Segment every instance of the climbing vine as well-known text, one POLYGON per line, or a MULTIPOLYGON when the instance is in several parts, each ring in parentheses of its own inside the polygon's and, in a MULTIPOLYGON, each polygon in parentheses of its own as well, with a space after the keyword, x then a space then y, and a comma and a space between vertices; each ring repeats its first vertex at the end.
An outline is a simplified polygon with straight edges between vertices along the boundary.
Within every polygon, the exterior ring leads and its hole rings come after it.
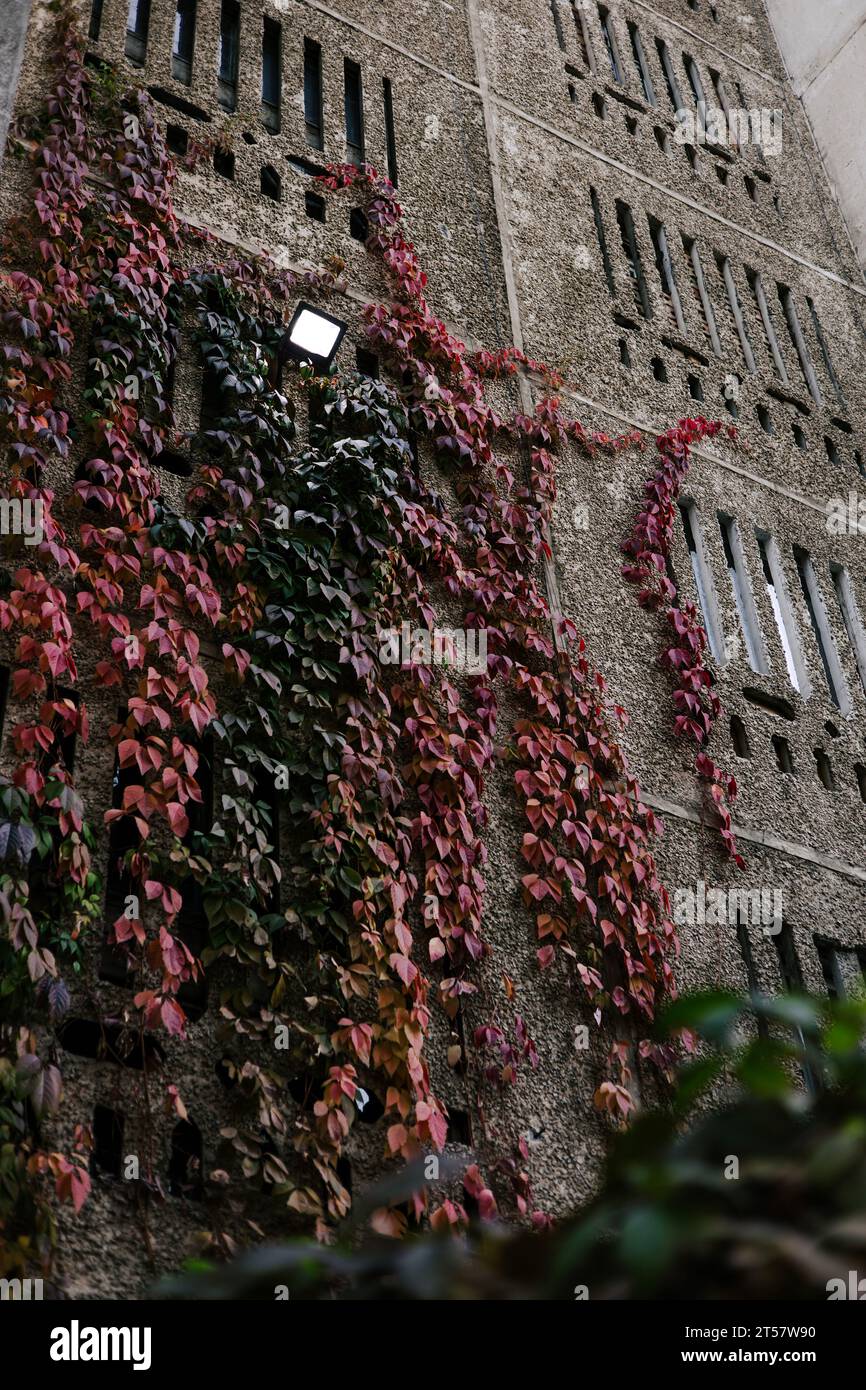
MULTIPOLYGON (((85 1125, 70 1156, 42 1151, 37 1121, 60 1102, 59 1032, 86 955, 100 951, 102 885, 91 864, 95 841, 63 747, 90 734, 75 651, 96 652, 87 680, 123 712, 98 734, 113 744, 123 796, 103 816, 108 832, 123 828, 123 908, 109 929, 134 989, 126 1027, 141 1040, 157 1028, 183 1040, 188 1020, 183 1000, 218 961, 220 1029, 245 1057, 230 1067, 243 1118, 222 1135, 242 1172, 326 1235, 351 1204, 340 1161, 351 1125, 374 1094, 384 1115, 387 1154, 409 1160, 447 1142, 448 1110, 432 1089, 424 1047, 435 1006, 453 1027, 450 1063, 468 1066, 463 1003, 484 1004, 477 965, 496 950, 484 928, 486 784, 505 759, 524 824, 520 893, 535 922, 538 967, 559 970, 598 1023, 611 1016, 610 1068, 595 1102, 619 1122, 631 1112, 632 1049, 667 1073, 672 1055, 647 1036, 659 1003, 673 994, 676 936, 651 849, 658 827, 621 748, 625 720, 570 619, 553 619, 539 577, 549 552, 557 453, 572 448, 606 456, 642 441, 587 433, 562 410, 560 375, 516 350, 469 352, 430 310, 425 277, 390 184, 367 167, 333 166, 321 187, 361 204, 390 295, 363 310, 366 336, 399 388, 351 374, 322 380, 302 366, 289 394, 279 381, 279 344, 298 289, 326 297, 340 291, 340 265, 303 277, 226 257, 213 239, 180 226, 173 207, 174 171, 147 97, 87 68, 66 4, 58 4, 58 79, 43 116, 15 133, 11 147, 35 165, 34 205, 8 234, 0 283, 5 371, 0 403, 7 500, 40 505, 42 536, 0 600, 0 629, 14 645, 14 772, 2 788, 3 1042, 0 1105, 6 1201, 0 1207, 5 1263, 31 1259, 27 1230, 38 1231, 43 1260, 52 1236, 42 1173, 79 1207, 89 1187, 85 1125), (463 676, 419 653, 389 665, 380 634, 408 623, 429 631, 443 607, 488 642, 485 669, 463 676), (189 439, 179 435, 169 399, 182 322, 189 322, 208 383, 208 417, 189 439), (499 414, 484 387, 524 371, 542 384, 533 413, 499 414), (192 475, 182 511, 162 493, 159 463, 163 451, 187 456, 192 475), (220 803, 205 817, 204 768, 210 758, 221 767, 220 803), (81 458, 73 486, 57 496, 44 480, 81 458), (298 448, 292 396, 310 407, 309 441, 298 448), (410 441, 429 445, 442 485, 428 480, 410 441), (192 947, 186 927, 191 908, 208 922, 205 943, 192 947), (87 365, 76 396, 73 356, 87 365), (518 716, 502 729, 503 703, 518 716)), ((677 673, 677 732, 696 738, 725 843, 735 853, 725 801, 735 790, 705 752, 717 706, 693 609, 679 607, 665 569, 673 504, 694 441, 719 427, 690 420, 658 441, 662 461, 627 550, 644 607, 663 607, 679 641, 663 658, 677 673)), ((505 1088, 539 1058, 523 1017, 513 1012, 513 1042, 499 1024, 479 1022, 472 1033, 479 1081, 505 1088)), ((490 1164, 521 1212, 537 1222, 523 1145, 490 1164)), ((146 1178, 152 1174, 151 1126, 158 1103, 187 1114, 176 1083, 152 1090, 145 1071, 146 1178)), ((497 1201, 478 1165, 470 1168, 464 1190, 490 1216, 497 1201)), ((435 1226, 465 1223, 465 1206, 449 1199, 429 1215, 435 1226)), ((407 1212, 382 1208, 373 1224, 394 1235, 406 1229, 407 1212)))

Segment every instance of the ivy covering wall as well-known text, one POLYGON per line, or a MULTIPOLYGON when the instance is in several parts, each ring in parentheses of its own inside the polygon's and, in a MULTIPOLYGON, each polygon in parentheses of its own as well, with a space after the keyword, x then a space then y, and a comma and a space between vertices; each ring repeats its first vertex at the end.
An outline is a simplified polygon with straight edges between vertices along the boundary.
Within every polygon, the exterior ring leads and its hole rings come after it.
MULTIPOLYGON (((633 1053, 668 1074, 672 1046, 651 1041, 652 1019, 674 987, 675 930, 651 849, 658 826, 622 751, 625 720, 571 620, 553 622, 543 583, 559 453, 576 449, 599 459, 643 442, 588 434, 564 412, 558 374, 515 351, 469 352, 435 316, 392 186, 368 167, 336 166, 321 180, 323 193, 362 205, 369 223, 368 252, 382 267, 383 300, 364 309, 364 330, 387 379, 276 368, 278 345, 296 298, 340 296, 339 266, 303 277, 275 270, 266 257, 243 263, 177 220, 172 202, 176 173, 145 93, 123 91, 111 70, 87 68, 66 2, 56 5, 56 80, 43 111, 14 130, 11 151, 33 165, 33 201, 7 232, 0 278, 4 371, 0 400, 4 496, 42 506, 43 540, 18 552, 0 603, 0 625, 13 655, 0 812, 7 837, 1 884, 0 1271, 49 1261, 56 1197, 82 1207, 90 1190, 88 1115, 81 1114, 70 1153, 50 1152, 40 1134, 62 1100, 62 1027, 71 997, 107 941, 126 958, 134 987, 126 1033, 186 1035, 183 996, 208 967, 218 984, 220 1019, 251 1059, 238 1068, 235 1189, 262 1182, 277 1206, 309 1218, 322 1239, 351 1205, 339 1164, 362 1091, 381 1098, 386 1156, 402 1161, 444 1148, 448 1110, 432 1090, 425 1047, 433 1009, 455 1021, 497 942, 485 912, 485 779, 505 758, 525 831, 515 868, 538 960, 612 1044, 595 1103, 618 1124, 630 1116, 633 1053), (441 603, 487 637, 487 669, 467 676, 423 660, 388 665, 380 657, 382 628, 433 628, 441 603), (69 736, 112 741, 124 782, 120 806, 85 808, 62 752, 69 736), (181 321, 191 322, 211 401, 201 431, 181 440, 168 399, 181 321), (121 822, 123 911, 107 924, 92 851, 121 822), (497 413, 488 385, 526 371, 538 394, 534 415, 497 413), (195 461, 184 508, 176 512, 160 487, 160 452, 181 449, 195 461), (92 679, 126 714, 105 727, 90 727, 81 652, 96 653, 92 679), (205 824, 200 765, 206 739, 221 773, 222 798, 205 824), (206 941, 193 950, 181 926, 190 901, 205 915, 206 941), (76 353, 86 361, 82 408, 70 415, 76 353), (302 446, 293 416, 302 401, 312 423, 302 446), (298 1110, 286 1087, 306 1077, 307 1103, 298 1110), (61 491, 45 485, 61 464, 69 482, 61 491), (435 467, 419 468, 415 440, 435 467)), ((675 731, 697 745, 696 773, 708 784, 710 812, 733 856, 729 803, 737 789, 707 752, 718 707, 699 621, 666 572, 676 500, 695 442, 721 428, 702 419, 684 421, 658 440, 659 463, 625 550, 640 604, 661 611, 672 634, 660 657, 675 675, 675 731)), ((539 1057, 515 1005, 512 1033, 481 1023, 448 1058, 456 1067, 472 1049, 481 1083, 507 1087, 539 1057)), ((473 1165, 463 1183, 483 1217, 498 1209, 493 1185, 538 1225, 524 1150, 494 1158, 497 1180, 473 1165)), ((184 1118, 183 1074, 144 1078, 147 1125, 164 1102, 184 1118)), ((440 1227, 465 1223, 465 1206, 416 1193, 412 1214, 440 1227)), ((401 1235, 409 1213, 384 1207, 372 1219, 378 1230, 401 1235)))

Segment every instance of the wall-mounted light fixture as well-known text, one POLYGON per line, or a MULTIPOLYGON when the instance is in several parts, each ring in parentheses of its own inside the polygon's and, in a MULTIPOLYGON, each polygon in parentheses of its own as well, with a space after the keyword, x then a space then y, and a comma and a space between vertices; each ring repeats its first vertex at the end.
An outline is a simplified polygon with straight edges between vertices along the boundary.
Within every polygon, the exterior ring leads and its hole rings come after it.
POLYGON ((279 344, 278 355, 280 362, 290 359, 300 362, 309 361, 322 376, 328 374, 338 349, 348 327, 346 323, 307 303, 301 301, 297 306, 287 330, 279 344))

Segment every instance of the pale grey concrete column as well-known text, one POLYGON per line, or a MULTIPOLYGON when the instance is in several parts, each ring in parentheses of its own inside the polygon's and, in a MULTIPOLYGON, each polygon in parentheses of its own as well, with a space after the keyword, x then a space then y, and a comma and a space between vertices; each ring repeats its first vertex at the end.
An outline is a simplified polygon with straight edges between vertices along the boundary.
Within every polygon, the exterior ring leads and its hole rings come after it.
POLYGON ((863 137, 863 73, 866 66, 866 0, 763 0, 793 86, 811 124, 822 159, 862 265, 866 268, 866 142, 863 137))
POLYGON ((2 13, 0 17, 0 168, 2 168, 7 134, 16 94, 32 0, 2 0, 2 13))

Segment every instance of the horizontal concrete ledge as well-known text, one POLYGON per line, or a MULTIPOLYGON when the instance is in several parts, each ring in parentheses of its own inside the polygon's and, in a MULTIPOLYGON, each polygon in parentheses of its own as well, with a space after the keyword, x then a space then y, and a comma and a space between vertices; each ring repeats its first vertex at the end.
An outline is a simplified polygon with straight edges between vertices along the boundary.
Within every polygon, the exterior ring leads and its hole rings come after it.
MULTIPOLYGON (((825 869, 851 879, 859 884, 866 886, 866 869, 851 865, 803 845, 780 837, 766 831, 751 829, 732 822, 732 830, 738 840, 747 843, 751 843, 825 869)), ((684 806, 664 798, 643 792, 643 801, 661 814, 696 825, 708 825, 698 806, 684 806)))

